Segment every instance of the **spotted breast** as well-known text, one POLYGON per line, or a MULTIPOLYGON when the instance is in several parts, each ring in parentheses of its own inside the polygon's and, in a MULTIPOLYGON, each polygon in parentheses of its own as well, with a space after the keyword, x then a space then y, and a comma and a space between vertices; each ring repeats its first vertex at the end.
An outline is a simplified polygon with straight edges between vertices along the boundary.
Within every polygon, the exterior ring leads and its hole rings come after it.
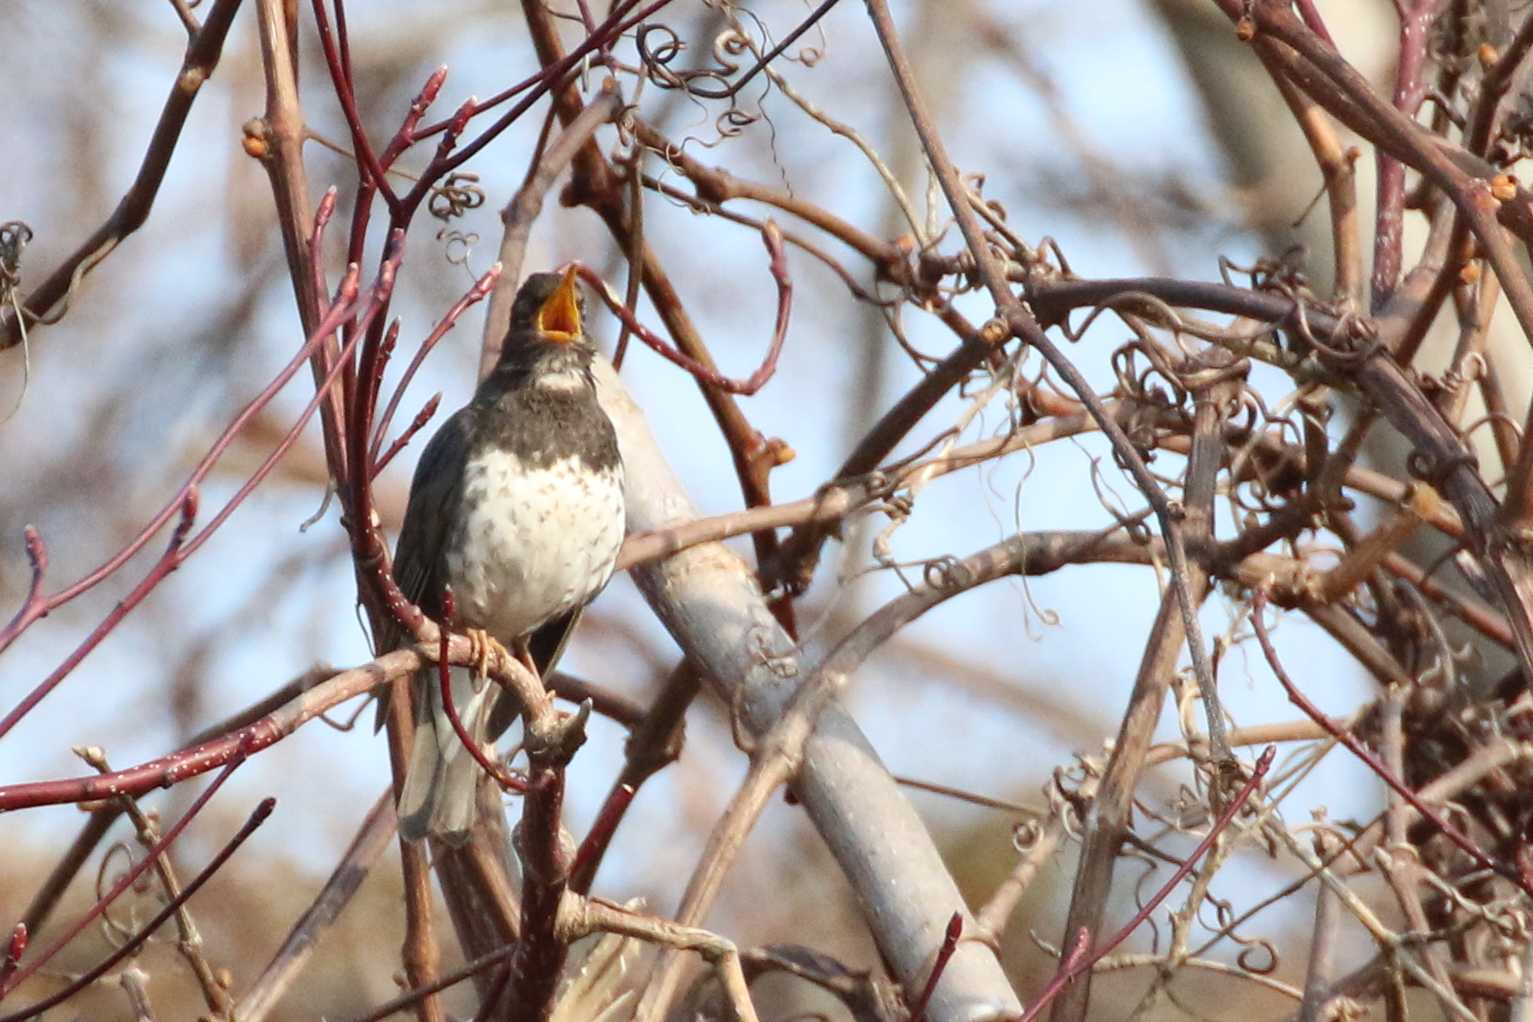
POLYGON ((621 463, 590 467, 578 457, 559 458, 542 465, 528 464, 514 451, 489 447, 466 461, 461 509, 445 553, 445 572, 455 594, 459 624, 483 629, 505 642, 526 636, 549 621, 589 602, 607 584, 624 534, 623 484, 621 463))

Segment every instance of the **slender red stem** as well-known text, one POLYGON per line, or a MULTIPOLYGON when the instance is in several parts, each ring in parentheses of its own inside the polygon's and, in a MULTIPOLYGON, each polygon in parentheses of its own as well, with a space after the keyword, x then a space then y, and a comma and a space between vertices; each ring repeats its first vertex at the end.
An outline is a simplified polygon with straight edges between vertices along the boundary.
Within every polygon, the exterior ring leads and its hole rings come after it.
POLYGON ((392 214, 400 210, 400 200, 387 181, 384 167, 373 149, 362 124, 352 81, 333 34, 323 0, 312 0, 316 28, 337 99, 340 104, 352 137, 354 153, 359 166, 365 172, 369 183, 383 197, 392 214))
POLYGON ((455 616, 455 603, 450 588, 445 588, 442 595, 443 621, 440 631, 438 666, 438 679, 444 711, 460 741, 475 760, 497 783, 503 790, 521 793, 528 789, 525 782, 511 774, 486 754, 464 724, 455 705, 451 687, 451 675, 448 651, 451 635, 449 624, 455 616))
POLYGON ((21 958, 25 952, 29 937, 26 922, 18 922, 13 930, 3 962, 0 962, 0 998, 8 986, 10 978, 19 966, 21 958))
POLYGON ((489 295, 503 270, 498 261, 475 281, 474 285, 450 307, 421 344, 395 389, 374 431, 370 448, 374 476, 381 467, 377 463, 377 454, 399 404, 404 394, 424 360, 439 342, 456 324, 466 310, 489 295))
POLYGON ((596 870, 619 824, 624 817, 636 794, 636 789, 632 784, 624 783, 615 787, 604 803, 596 819, 578 849, 570 868, 570 889, 579 894, 585 894, 589 892, 596 870))
POLYGON ((611 294, 599 274, 579 262, 573 263, 582 278, 592 285, 603 301, 628 329, 654 351, 703 382, 728 393, 749 396, 759 392, 775 373, 789 324, 792 302, 792 283, 786 267, 786 258, 780 231, 773 222, 767 221, 762 230, 763 241, 771 255, 770 269, 778 288, 778 309, 773 336, 761 365, 748 377, 742 380, 729 378, 695 360, 659 337, 642 324, 625 305, 611 294))
POLYGON ((409 425, 381 456, 375 457, 372 471, 375 479, 393 459, 429 421, 437 411, 442 397, 441 392, 437 392, 426 403, 417 414, 409 425))
MULTIPOLYGON (((119 962, 131 954, 207 882, 270 815, 274 808, 276 799, 269 797, 262 801, 240 829, 209 863, 186 886, 177 897, 172 899, 149 922, 105 959, 54 994, 14 1014, 0 1018, 0 1022, 21 1022, 25 1019, 37 1017, 47 1010, 64 1002, 92 984, 119 962)), ((146 856, 145 861, 152 861, 153 856, 146 856)))
POLYGON ((244 762, 245 756, 239 756, 229 762, 225 768, 196 799, 183 815, 90 909, 43 952, 35 958, 0 989, 0 1000, 39 970, 97 918, 153 864, 163 852, 171 846, 238 766, 244 762))
POLYGON ((954 912, 951 916, 944 935, 944 940, 936 955, 931 972, 918 999, 911 1008, 911 1018, 917 1022, 925 1022, 927 1008, 943 973, 956 950, 963 928, 963 918, 961 912, 954 912))
MULTIPOLYGON (((169 520, 183 509, 188 492, 199 485, 209 473, 240 431, 264 408, 311 356, 313 352, 352 312, 357 294, 357 270, 352 266, 342 282, 330 309, 320 324, 286 366, 232 420, 201 459, 182 488, 125 546, 96 569, 51 597, 35 602, 30 600, 0 634, 0 653, 4 651, 35 621, 93 588, 114 573, 143 548, 169 520)), ((37 573, 34 557, 34 582, 37 573)))
POLYGON ((1082 944, 1090 935, 1083 929, 1078 932, 1076 945, 1063 961, 1060 968, 1045 989, 1022 1017, 1020 1022, 1031 1022, 1075 978, 1088 970, 1122 943, 1170 894, 1228 827, 1257 789, 1275 760, 1276 746, 1268 745, 1260 756, 1250 777, 1194 850, 1126 925, 1100 946, 1085 954, 1082 944))
MULTIPOLYGON (((355 336, 298 418, 275 449, 198 534, 186 542, 198 505, 198 482, 211 468, 218 456, 262 398, 258 397, 228 428, 179 495, 181 517, 168 548, 141 581, 114 608, 49 676, 31 691, 0 722, 0 738, 6 734, 60 684, 99 645, 101 641, 167 577, 210 538, 275 467, 300 434, 305 425, 326 398, 340 368, 346 364, 355 336)), ((335 329, 332 320, 349 314, 353 307, 350 301, 337 300, 319 328, 287 368, 296 371, 311 350, 335 329)), ((355 291, 355 275, 349 272, 341 291, 355 291)), ((377 311, 378 305, 374 300, 362 317, 363 324, 377 311)), ((281 377, 263 393, 267 400, 284 381, 281 377)))
POLYGON ((1533 885, 1514 866, 1493 858, 1422 799, 1387 767, 1380 758, 1349 731, 1338 728, 1301 692, 1282 666, 1262 618, 1267 602, 1267 594, 1258 588, 1253 599, 1252 620, 1256 636, 1269 665, 1291 701, 1314 722, 1357 756, 1384 782, 1481 868, 1489 870, 1513 882, 1527 894, 1533 897, 1533 885))

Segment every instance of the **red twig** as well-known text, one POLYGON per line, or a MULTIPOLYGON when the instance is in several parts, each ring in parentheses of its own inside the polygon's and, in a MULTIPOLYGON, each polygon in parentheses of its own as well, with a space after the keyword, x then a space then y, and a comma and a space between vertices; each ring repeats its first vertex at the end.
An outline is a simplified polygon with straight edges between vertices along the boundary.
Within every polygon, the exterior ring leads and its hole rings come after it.
POLYGON ((754 384, 755 389, 759 389, 774 372, 786 335, 791 317, 793 290, 793 284, 788 269, 782 233, 774 221, 768 218, 761 229, 762 241, 770 256, 769 269, 778 290, 778 306, 773 337, 766 360, 748 382, 754 384))
MULTIPOLYGON (((558 908, 568 888, 570 856, 560 838, 568 755, 574 749, 553 750, 539 742, 529 742, 529 775, 516 846, 522 865, 521 922, 517 952, 509 967, 511 986, 509 996, 513 1017, 547 1018, 568 956, 568 944, 557 929, 558 908)), ((529 718, 528 729, 536 737, 536 724, 529 718)))
POLYGON ((911 1007, 910 1017, 916 1022, 926 1022, 926 1009, 941 977, 956 950, 963 928, 963 918, 961 912, 953 912, 946 929, 943 942, 936 955, 931 972, 918 999, 911 1007))
POLYGON ((1041 995, 1033 1010, 1023 1016, 1021 1022, 1027 1022, 1037 1014, 1042 1007, 1050 1003, 1057 995, 1082 969, 1082 964, 1091 950, 1091 932, 1085 927, 1081 927, 1076 930, 1074 940, 1062 959, 1058 970, 1041 995))
POLYGON ((1075 946, 1067 955, 1050 983, 1019 1021, 1030 1022, 1075 978, 1088 970, 1122 943, 1170 894, 1228 827, 1257 789, 1269 770, 1275 758, 1276 746, 1270 745, 1264 749, 1247 781, 1190 855, 1123 928, 1104 943, 1086 955, 1083 944, 1090 937, 1084 929, 1078 932, 1075 946))
MULTIPOLYGON (((47 549, 40 533, 33 525, 27 525, 24 530, 24 542, 31 570, 31 579, 27 598, 7 625, 3 636, 18 634, 30 621, 47 615, 49 608, 42 592, 48 561, 47 549)), ((0 639, 0 652, 10 640, 0 639)))
POLYGON ((180 518, 165 552, 145 576, 106 616, 54 671, 22 699, 0 722, 0 738, 6 734, 65 679, 69 674, 164 578, 178 567, 184 558, 182 546, 195 518, 198 505, 198 491, 195 484, 191 484, 181 493, 180 518))
MULTIPOLYGON (((373 510, 372 479, 376 471, 358 472, 350 482, 353 556, 361 575, 369 581, 391 618, 408 632, 418 636, 425 619, 417 607, 401 593, 388 568, 388 556, 373 510)), ((373 420, 382 371, 382 341, 370 332, 359 360, 359 377, 366 392, 360 392, 347 430, 352 463, 365 466, 377 441, 368 439, 373 436, 373 420)), ((456 322, 464 310, 487 295, 501 272, 499 264, 495 264, 449 309, 423 344, 423 348, 433 346, 456 322)), ((403 229, 397 228, 391 231, 390 258, 396 268, 403 251, 403 229)), ((395 407, 392 401, 386 415, 395 407)))
MULTIPOLYGON (((117 881, 88 911, 10 981, 0 985, 0 1000, 35 973, 100 915, 149 868, 157 861, 159 857, 180 835, 245 758, 241 756, 230 761, 224 769, 197 798, 181 817, 140 860, 117 881)), ((16 939, 14 934, 10 945, 15 949, 16 939)))
MULTIPOLYGON (((204 544, 225 520, 272 471, 300 436, 304 428, 323 402, 330 397, 337 377, 347 363, 356 343, 356 337, 342 350, 300 415, 269 454, 207 525, 189 540, 183 553, 183 559, 189 556, 204 544)), ((365 325, 373 314, 371 310, 361 316, 360 322, 365 325)))
MULTIPOLYGON (((1378 176, 1376 188, 1375 252, 1372 279, 1372 305, 1375 311, 1380 310, 1399 284, 1402 262, 1406 167, 1399 159, 1381 150, 1377 154, 1378 176)), ((1413 121, 1427 89, 1426 73, 1428 38, 1443 0, 1416 0, 1408 6, 1401 0, 1397 0, 1396 7, 1399 18, 1399 39, 1392 102, 1398 110, 1413 121)))
POLYGON ((1303 713, 1360 759, 1393 790, 1481 868, 1489 870, 1511 881, 1529 895, 1533 895, 1533 885, 1512 865, 1494 859, 1423 800, 1385 765, 1380 758, 1351 733, 1336 726, 1302 693, 1281 665, 1261 617, 1268 601, 1265 591, 1257 589, 1252 604, 1252 621, 1256 636, 1270 667, 1290 699, 1303 713))
MULTIPOLYGON (((430 76, 381 157, 373 149, 362 126, 343 38, 338 45, 322 0, 312 0, 316 23, 332 84, 351 133, 361 182, 352 223, 350 258, 357 261, 364 242, 372 193, 381 194, 389 210, 392 229, 405 227, 438 180, 464 164, 517 120, 552 87, 562 82, 590 52, 603 50, 615 39, 672 1, 656 0, 632 15, 633 2, 619 4, 602 24, 560 63, 545 69, 482 104, 470 97, 450 118, 418 131, 418 124, 445 82, 446 70, 441 67, 430 76), (415 143, 440 132, 443 136, 435 154, 408 193, 400 198, 386 181, 386 172, 396 158, 415 143), (459 151, 454 152, 461 135, 473 117, 525 90, 526 96, 459 151)), ((337 0, 337 25, 343 11, 337 0)))
POLYGON ((354 81, 345 8, 343 0, 334 0, 336 19, 336 33, 339 46, 341 61, 341 67, 349 83, 354 81))
POLYGON ((352 80, 332 32, 324 0, 313 0, 316 28, 334 89, 352 137, 354 154, 359 167, 367 176, 369 184, 381 195, 392 213, 397 215, 401 207, 400 200, 388 183, 384 166, 373 149, 361 121, 352 80))
POLYGON ((348 433, 350 454, 348 459, 350 464, 361 466, 360 474, 350 478, 353 486, 366 488, 367 506, 371 506, 371 481, 377 475, 372 463, 377 442, 368 443, 383 376, 396 344, 401 321, 395 318, 379 338, 370 337, 362 352, 361 361, 362 371, 361 375, 365 388, 350 405, 353 417, 348 433))
MULTIPOLYGON (((457 302, 445 314, 421 344, 395 389, 373 434, 370 450, 374 476, 382 468, 378 463, 378 451, 403 395, 426 357, 469 307, 485 298, 492 290, 502 271, 501 264, 497 262, 491 266, 457 302)), ((440 395, 427 404, 433 410, 440 395)))
POLYGON ((333 216, 338 194, 336 187, 332 185, 323 195, 314 213, 314 226, 309 236, 308 254, 314 290, 321 303, 320 311, 321 315, 329 311, 329 305, 325 303, 325 297, 329 292, 324 266, 323 242, 327 225, 333 216))
MULTIPOLYGON (((428 78, 406 112, 399 128, 380 159, 380 164, 386 171, 402 152, 415 142, 415 127, 426 111, 436 99, 447 75, 446 67, 438 67, 428 78)), ((376 192, 366 168, 358 165, 358 187, 354 201, 348 246, 348 260, 360 262, 365 248, 373 198, 376 192)), ((402 209, 397 211, 390 206, 394 227, 399 227, 408 222, 410 216, 402 209)))
POLYGON ((377 462, 378 452, 399 405, 409 385, 435 342, 432 337, 428 337, 419 347, 394 390, 375 429, 370 448, 369 455, 376 475, 378 468, 377 462))
MULTIPOLYGON (((243 826, 207 865, 188 883, 179 896, 170 900, 148 923, 104 960, 59 991, 17 1013, 0 1018, 0 1022, 16 1022, 35 1017, 70 998, 93 983, 142 944, 212 877, 260 825, 269 817, 275 806, 275 798, 268 797, 261 802, 243 826)), ((145 857, 145 862, 152 862, 156 856, 152 854, 145 857)))
POLYGON ((577 0, 577 6, 582 22, 586 29, 588 36, 595 35, 598 30, 598 27, 591 9, 588 0, 577 0))
POLYGON ((28 929, 25 922, 18 922, 13 930, 3 962, 0 962, 0 998, 8 987, 10 978, 19 966, 21 957, 25 952, 28 942, 28 929))
POLYGON ((1296 5, 1301 19, 1309 29, 1334 48, 1335 44, 1320 13, 1315 5, 1315 0, 1296 0, 1296 5))
MULTIPOLYGON (((654 0, 630 16, 634 6, 632 2, 619 3, 597 29, 562 59, 499 94, 481 103, 472 104, 471 117, 530 89, 529 94, 438 170, 439 174, 449 173, 477 153, 516 120, 554 86, 562 82, 580 64, 587 54, 600 50, 612 41, 672 2, 672 0, 654 0)), ((444 121, 423 129, 418 137, 422 138, 448 129, 450 122, 444 121)))
MULTIPOLYGON (((387 330, 367 329, 360 322, 355 329, 357 334, 367 333, 358 358, 357 376, 360 388, 351 410, 351 421, 348 426, 349 464, 356 466, 366 465, 377 393, 387 361, 388 350, 392 347, 387 330)), ((396 226, 390 232, 386 242, 375 293, 379 295, 381 305, 387 302, 404 253, 404 229, 396 226)), ((365 471, 353 472, 352 483, 358 499, 367 492, 369 479, 365 471)), ((358 505, 356 510, 365 517, 368 508, 358 505)))
MULTIPOLYGON (((355 335, 296 421, 276 447, 202 530, 188 542, 186 538, 197 510, 197 481, 210 469, 223 448, 217 443, 181 493, 181 518, 167 550, 148 574, 47 678, 29 693, 0 723, 0 738, 6 734, 72 672, 77 665, 164 579, 200 548, 268 475, 299 436, 304 426, 327 396, 356 339, 355 335)), ((344 316, 353 308, 349 301, 337 301, 307 345, 287 368, 295 371, 309 352, 333 330, 324 329, 334 316, 344 316)), ((364 326, 381 306, 380 294, 386 296, 386 287, 392 283, 392 276, 381 279, 360 321, 364 326)), ((355 292, 355 273, 349 272, 341 290, 355 292)), ((226 430, 225 439, 231 439, 246 415, 226 430)), ((276 382, 263 393, 269 398, 281 384, 276 382)))
POLYGON ((121 796, 138 797, 158 788, 167 787, 255 754, 276 743, 322 713, 420 665, 420 659, 414 650, 405 649, 386 654, 364 665, 341 672, 245 726, 129 768, 105 774, 96 773, 70 778, 0 786, 0 813, 48 805, 79 803, 121 796))
POLYGON ((375 479, 392 460, 429 421, 438 409, 442 396, 441 392, 436 392, 426 403, 417 414, 409 425, 381 456, 375 457, 372 472, 375 479))
POLYGON ((439 67, 430 75, 411 105, 396 134, 384 151, 381 161, 386 168, 391 166, 397 157, 417 141, 416 129, 428 108, 434 103, 447 76, 447 66, 439 67))
POLYGON ((116 571, 143 548, 172 517, 183 510, 187 496, 209 473, 242 428, 271 401, 317 348, 353 310, 357 292, 357 270, 353 266, 342 281, 330 310, 305 344, 276 377, 239 412, 211 446, 181 489, 145 526, 132 540, 100 566, 76 582, 50 597, 40 600, 29 600, 0 634, 0 653, 4 651, 35 621, 93 588, 116 571))
POLYGON ((588 893, 598 865, 634 798, 637 790, 632 784, 623 783, 616 786, 605 801, 598 815, 578 849, 570 867, 570 888, 580 894, 588 893))
POLYGON ((792 301, 792 282, 787 270, 786 258, 781 233, 773 221, 769 220, 762 227, 762 239, 771 256, 770 269, 778 290, 778 309, 773 337, 761 365, 745 380, 732 379, 700 363, 660 338, 641 323, 623 303, 610 293, 601 277, 593 270, 580 263, 574 263, 580 275, 594 287, 604 302, 629 330, 660 355, 685 370, 695 378, 728 393, 749 396, 758 393, 775 372, 790 320, 792 301))
POLYGON ((366 1015, 350 1020, 350 1022, 376 1022, 409 1008, 424 998, 463 981, 512 956, 517 949, 514 943, 483 955, 459 969, 425 986, 408 991, 393 999, 378 1006, 366 1015))
POLYGON ((491 776, 503 790, 524 793, 527 789, 526 783, 508 772, 497 762, 486 754, 464 724, 456 708, 451 688, 451 675, 448 651, 451 635, 449 623, 455 617, 455 601, 449 586, 442 593, 443 624, 440 629, 439 652, 437 666, 438 680, 444 712, 462 744, 483 770, 491 776))
MULTIPOLYGON (((459 153, 461 158, 453 158, 452 154, 475 111, 475 101, 471 98, 460 105, 448 122, 432 159, 403 201, 406 217, 413 214, 419 203, 429 192, 436 181, 462 164, 468 158, 459 153)), ((482 135, 479 141, 488 142, 482 135)))

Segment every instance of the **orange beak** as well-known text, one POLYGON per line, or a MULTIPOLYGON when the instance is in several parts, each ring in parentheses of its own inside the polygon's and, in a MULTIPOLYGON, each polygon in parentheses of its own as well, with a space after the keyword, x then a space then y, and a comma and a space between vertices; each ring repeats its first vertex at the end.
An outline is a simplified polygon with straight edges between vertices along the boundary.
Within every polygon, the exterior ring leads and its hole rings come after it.
POLYGON ((536 318, 537 329, 546 338, 562 343, 572 343, 582 335, 582 324, 578 299, 577 270, 571 266, 565 273, 558 287, 540 308, 536 318))

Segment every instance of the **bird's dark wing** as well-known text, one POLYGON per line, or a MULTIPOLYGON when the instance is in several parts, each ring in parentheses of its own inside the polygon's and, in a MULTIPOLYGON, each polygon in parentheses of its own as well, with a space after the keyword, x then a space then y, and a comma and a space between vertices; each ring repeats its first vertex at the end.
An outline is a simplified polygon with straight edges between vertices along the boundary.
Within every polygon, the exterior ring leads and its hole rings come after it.
POLYGON ((538 668, 540 676, 546 677, 556 666, 573 632, 580 621, 584 607, 578 607, 546 623, 534 632, 528 641, 528 648, 532 659, 538 668))
POLYGON ((464 474, 468 451, 472 409, 465 408, 450 418, 430 440, 416 468, 393 563, 393 574, 402 594, 431 616, 439 616, 443 581, 443 548, 457 514, 462 495, 464 474))
MULTIPOLYGON (((416 468, 392 566, 394 578, 403 595, 428 615, 439 618, 443 580, 443 549, 461 499, 471 423, 472 409, 465 408, 456 413, 440 428, 427 445, 416 468)), ((391 620, 385 625, 378 641, 379 653, 397 649, 406 638, 403 628, 391 620)), ((388 690, 380 690, 375 727, 381 728, 388 710, 388 690)))

